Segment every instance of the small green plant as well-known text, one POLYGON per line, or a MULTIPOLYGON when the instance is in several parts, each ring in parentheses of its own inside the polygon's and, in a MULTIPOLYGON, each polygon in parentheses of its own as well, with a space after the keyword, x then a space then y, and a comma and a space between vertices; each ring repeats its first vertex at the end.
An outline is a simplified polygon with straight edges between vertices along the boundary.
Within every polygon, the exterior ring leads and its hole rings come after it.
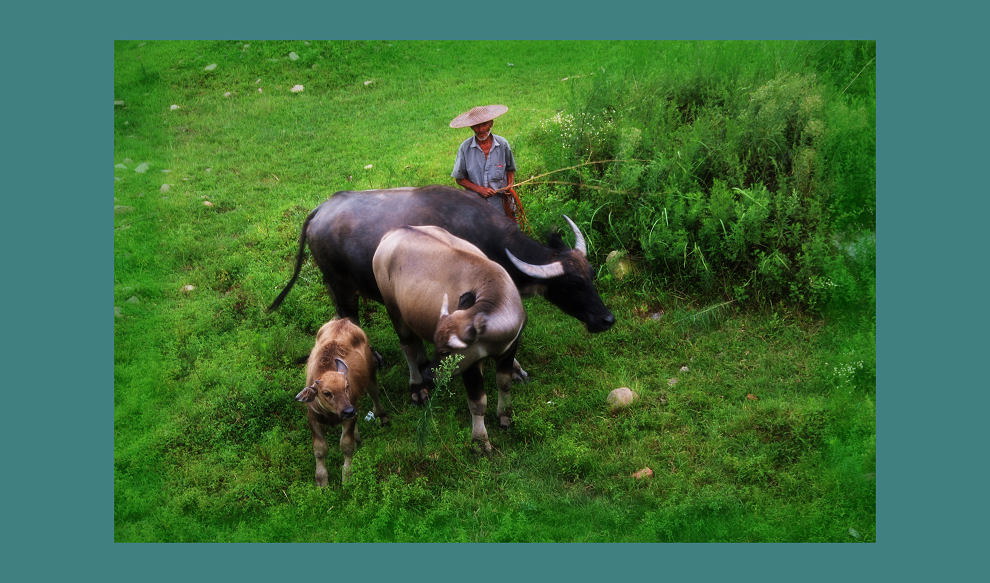
POLYGON ((416 443, 422 449, 425 445, 431 429, 436 429, 433 403, 439 394, 444 394, 448 397, 453 397, 453 391, 449 386, 453 375, 464 356, 459 354, 451 354, 444 358, 440 362, 434 369, 434 387, 425 403, 423 413, 416 426, 416 443))

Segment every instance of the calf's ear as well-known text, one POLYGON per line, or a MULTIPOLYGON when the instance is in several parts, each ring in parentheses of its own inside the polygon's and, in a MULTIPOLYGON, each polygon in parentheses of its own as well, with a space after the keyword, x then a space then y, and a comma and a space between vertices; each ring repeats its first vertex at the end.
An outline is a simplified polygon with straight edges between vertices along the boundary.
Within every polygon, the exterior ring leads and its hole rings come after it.
POLYGON ((311 386, 307 386, 295 396, 295 400, 302 402, 312 402, 315 398, 317 394, 315 388, 311 386))
POLYGON ((346 376, 349 370, 347 364, 343 360, 339 358, 335 358, 336 370, 340 373, 346 376))

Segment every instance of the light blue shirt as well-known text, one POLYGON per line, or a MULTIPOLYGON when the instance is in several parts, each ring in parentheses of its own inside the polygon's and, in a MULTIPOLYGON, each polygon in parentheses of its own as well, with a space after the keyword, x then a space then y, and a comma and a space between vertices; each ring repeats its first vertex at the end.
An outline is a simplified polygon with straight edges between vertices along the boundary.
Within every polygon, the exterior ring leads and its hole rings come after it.
MULTIPOLYGON (((474 135, 468 138, 458 147, 453 170, 451 175, 455 180, 465 178, 480 186, 486 186, 497 190, 506 187, 508 183, 506 172, 514 172, 516 169, 510 145, 503 137, 491 133, 493 141, 492 146, 487 157, 478 144, 474 135)), ((502 210, 502 196, 492 196, 488 201, 502 210)))

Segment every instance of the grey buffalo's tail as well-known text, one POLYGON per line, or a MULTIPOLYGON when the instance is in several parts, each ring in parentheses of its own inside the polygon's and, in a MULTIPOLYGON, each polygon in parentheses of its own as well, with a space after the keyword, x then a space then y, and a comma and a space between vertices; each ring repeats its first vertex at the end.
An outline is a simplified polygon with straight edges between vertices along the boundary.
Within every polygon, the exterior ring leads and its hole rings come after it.
POLYGON ((294 272, 291 278, 285 287, 273 302, 267 309, 266 312, 270 313, 279 307, 291 289, 299 275, 305 254, 306 238, 306 233, 308 225, 318 209, 314 209, 306 218, 303 224, 299 238, 299 244, 294 272))

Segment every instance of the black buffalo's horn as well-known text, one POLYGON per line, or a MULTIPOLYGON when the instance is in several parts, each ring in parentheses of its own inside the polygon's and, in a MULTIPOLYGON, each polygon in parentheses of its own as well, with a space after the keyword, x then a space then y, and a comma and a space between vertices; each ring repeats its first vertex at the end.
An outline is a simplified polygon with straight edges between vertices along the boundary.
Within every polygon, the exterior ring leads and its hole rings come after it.
POLYGON ((574 249, 587 256, 587 248, 585 239, 578 227, 567 215, 562 215, 569 224, 573 231, 575 236, 575 245, 574 249))

